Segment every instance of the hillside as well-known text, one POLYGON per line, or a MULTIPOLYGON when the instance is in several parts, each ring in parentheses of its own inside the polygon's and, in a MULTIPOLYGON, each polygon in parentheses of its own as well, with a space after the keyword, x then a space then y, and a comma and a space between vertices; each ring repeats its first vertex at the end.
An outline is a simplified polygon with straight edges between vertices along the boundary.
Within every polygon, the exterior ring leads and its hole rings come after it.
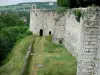
POLYGON ((1 12, 4 11, 29 11, 32 5, 32 4, 36 4, 37 6, 37 8, 42 9, 42 8, 49 9, 55 9, 57 7, 57 3, 55 2, 29 2, 25 3, 21 3, 14 5, 0 6, 0 10, 1 12))

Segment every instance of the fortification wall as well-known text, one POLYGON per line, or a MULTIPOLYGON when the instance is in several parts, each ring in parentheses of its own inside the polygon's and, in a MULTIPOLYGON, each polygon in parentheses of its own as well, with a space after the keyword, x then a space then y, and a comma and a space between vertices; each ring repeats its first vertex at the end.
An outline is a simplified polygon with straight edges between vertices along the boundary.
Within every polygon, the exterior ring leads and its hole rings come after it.
POLYGON ((60 41, 63 42, 63 40, 65 33, 65 29, 66 21, 66 17, 65 13, 61 13, 63 14, 58 14, 58 15, 55 19, 55 23, 53 36, 53 40, 55 43, 59 43, 60 41))
POLYGON ((99 65, 100 63, 100 59, 99 61, 100 57, 100 54, 99 56, 100 52, 100 44, 99 40, 100 40, 99 36, 100 32, 99 33, 100 23, 100 10, 97 6, 97 8, 89 8, 86 10, 86 14, 87 14, 85 19, 83 23, 83 25, 82 23, 80 30, 81 28, 80 35, 80 52, 77 59, 78 59, 78 63, 77 67, 78 65, 77 69, 78 67, 77 75, 100 75, 100 71, 99 71, 100 69, 100 65, 99 65))
POLYGON ((39 33, 40 29, 44 29, 43 30, 44 35, 49 35, 49 31, 51 31, 53 36, 53 41, 57 43, 59 43, 59 41, 63 41, 62 42, 67 49, 75 56, 77 57, 77 75, 100 75, 100 49, 99 51, 100 47, 100 8, 96 7, 95 8, 91 7, 93 8, 82 9, 81 15, 80 22, 77 21, 77 17, 73 11, 75 10, 70 11, 70 10, 65 13, 64 16, 62 16, 58 14, 53 11, 43 10, 31 10, 31 12, 30 17, 31 15, 30 22, 30 30, 35 34, 39 35, 39 33))
POLYGON ((72 12, 71 15, 68 11, 66 14, 66 21, 65 30, 64 39, 63 43, 68 50, 74 55, 76 55, 74 56, 78 55, 79 51, 79 46, 80 32, 80 27, 83 21, 82 19, 80 22, 77 22, 74 14, 72 12))
POLYGON ((34 34, 39 35, 40 29, 44 30, 43 31, 43 35, 49 35, 50 30, 52 35, 53 33, 53 32, 55 24, 55 18, 57 15, 54 11, 48 10, 33 10, 35 9, 31 10, 31 11, 30 17, 31 16, 30 20, 31 18, 30 22, 31 20, 30 25, 30 29, 34 34))
MULTIPOLYGON (((67 12, 66 15, 65 29, 64 36, 62 36, 63 40, 63 43, 64 45, 69 51, 70 52, 75 56, 77 57, 77 75, 100 75, 100 8, 96 7, 97 8, 93 7, 92 8, 82 9, 81 14, 82 12, 82 15, 80 19, 80 22, 77 21, 75 14, 71 13, 72 12, 67 12)), ((63 22, 64 24, 64 21, 63 22)))

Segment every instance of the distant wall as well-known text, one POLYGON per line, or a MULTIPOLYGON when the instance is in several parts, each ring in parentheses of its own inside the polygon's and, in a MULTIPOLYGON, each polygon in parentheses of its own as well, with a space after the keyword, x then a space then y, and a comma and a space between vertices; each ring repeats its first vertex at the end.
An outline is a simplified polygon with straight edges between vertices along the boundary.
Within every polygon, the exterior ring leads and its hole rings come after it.
POLYGON ((31 15, 29 16, 31 16, 30 20, 31 18, 30 23, 30 30, 33 32, 35 32, 33 33, 39 35, 40 28, 41 29, 43 30, 43 35, 49 35, 50 30, 52 35, 53 33, 53 31, 55 23, 55 18, 57 14, 53 11, 49 10, 44 10, 46 9, 42 10, 37 10, 39 9, 35 10, 31 10, 31 15))
POLYGON ((57 43, 59 43, 60 39, 63 43, 63 39, 65 34, 65 29, 66 21, 66 17, 65 13, 61 13, 63 14, 58 14, 58 15, 55 19, 55 24, 54 28, 53 32, 54 30, 53 37, 53 41, 57 43))

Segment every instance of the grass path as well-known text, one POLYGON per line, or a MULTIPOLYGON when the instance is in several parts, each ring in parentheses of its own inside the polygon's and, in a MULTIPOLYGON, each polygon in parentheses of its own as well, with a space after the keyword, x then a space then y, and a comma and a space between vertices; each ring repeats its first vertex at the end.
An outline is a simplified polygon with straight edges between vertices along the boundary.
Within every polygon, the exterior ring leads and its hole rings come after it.
POLYGON ((45 37, 37 37, 35 40, 34 48, 34 52, 35 52, 33 57, 32 58, 30 69, 29 75, 37 75, 37 73, 38 67, 35 65, 42 64, 42 61, 44 58, 43 59, 44 55, 43 49, 44 47, 45 37))
POLYGON ((75 57, 74 57, 68 52, 67 51, 62 45, 57 45, 51 42, 49 38, 48 40, 48 37, 36 37, 35 39, 34 48, 34 52, 35 52, 32 57, 31 64, 30 62, 29 74, 27 75, 76 75, 76 61, 75 57))

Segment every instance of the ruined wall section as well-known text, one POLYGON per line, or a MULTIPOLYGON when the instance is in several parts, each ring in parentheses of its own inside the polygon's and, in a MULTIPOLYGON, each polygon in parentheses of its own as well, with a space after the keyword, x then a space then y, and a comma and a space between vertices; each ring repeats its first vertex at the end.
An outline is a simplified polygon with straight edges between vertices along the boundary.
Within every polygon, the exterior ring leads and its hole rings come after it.
POLYGON ((78 57, 78 70, 77 75, 100 75, 100 60, 97 59, 100 59, 100 54, 99 56, 100 52, 100 49, 99 44, 100 46, 100 41, 98 40, 100 40, 99 36, 100 32, 99 33, 100 24, 100 20, 99 15, 100 17, 99 13, 99 11, 100 13, 99 8, 91 8, 87 9, 87 17, 84 22, 81 26, 81 37, 80 41, 81 39, 80 53, 78 57))
MULTIPOLYGON (((80 27, 83 22, 83 20, 82 18, 80 22, 77 22, 76 18, 72 11, 69 12, 67 12, 66 15, 66 20, 65 31, 63 43, 66 48, 75 56, 77 56, 79 52, 79 44, 80 40, 79 42, 80 38, 80 27)), ((73 9, 73 11, 74 11, 74 10, 73 9)))
POLYGON ((97 21, 99 26, 98 27, 98 38, 97 36, 98 40, 97 38, 98 42, 97 48, 98 47, 96 54, 96 58, 95 61, 96 61, 95 63, 96 65, 95 64, 96 68, 95 74, 97 75, 100 75, 100 8, 97 8, 96 13, 97 11, 96 17, 97 15, 97 21))
POLYGON ((53 11, 52 10, 48 10, 42 9, 44 10, 35 9, 37 10, 32 10, 31 15, 31 21, 30 19, 31 23, 30 21, 31 25, 30 23, 30 29, 34 34, 39 35, 39 32, 41 28, 43 31, 43 35, 49 35, 50 30, 52 35, 53 34, 53 30, 55 25, 55 18, 57 14, 53 11))
POLYGON ((55 19, 55 23, 53 37, 53 41, 57 43, 61 43, 63 42, 63 40, 65 33, 65 29, 66 21, 66 17, 65 13, 61 13, 63 14, 58 14, 58 15, 55 19), (60 41, 61 41, 62 42, 60 42, 60 41))

